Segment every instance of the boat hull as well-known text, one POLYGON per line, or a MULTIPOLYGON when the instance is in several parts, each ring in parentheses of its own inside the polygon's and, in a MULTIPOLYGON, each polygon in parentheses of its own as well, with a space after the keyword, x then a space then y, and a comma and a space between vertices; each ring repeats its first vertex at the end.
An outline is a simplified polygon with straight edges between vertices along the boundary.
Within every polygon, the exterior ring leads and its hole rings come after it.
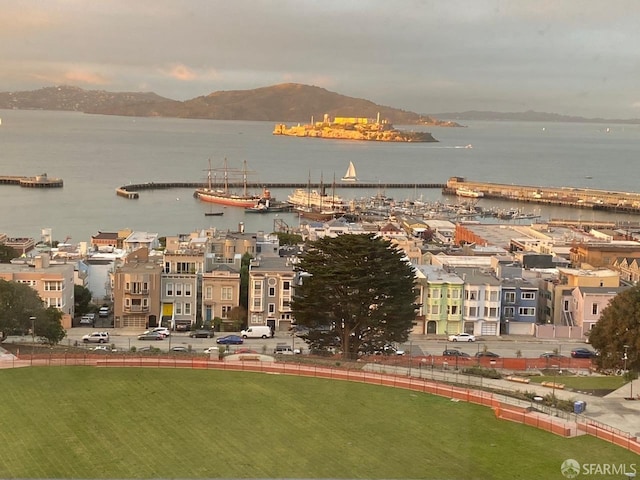
POLYGON ((240 207, 246 208, 255 206, 260 197, 256 196, 252 196, 246 197, 227 194, 203 190, 197 190, 195 193, 196 198, 202 201, 222 205, 240 207))

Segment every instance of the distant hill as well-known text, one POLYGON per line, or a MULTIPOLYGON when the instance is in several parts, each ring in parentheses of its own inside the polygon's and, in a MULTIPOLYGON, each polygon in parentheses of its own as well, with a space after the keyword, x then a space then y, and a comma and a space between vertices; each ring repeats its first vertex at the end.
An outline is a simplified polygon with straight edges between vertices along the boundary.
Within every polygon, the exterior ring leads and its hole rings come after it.
POLYGON ((629 124, 640 124, 640 119, 619 119, 589 118, 577 116, 560 115, 560 114, 540 112, 530 110, 523 112, 504 112, 482 111, 473 111, 441 113, 433 114, 434 117, 459 121, 487 120, 492 121, 526 121, 561 122, 590 123, 629 124))
POLYGON ((367 100, 344 96, 319 87, 290 83, 250 90, 220 91, 185 101, 178 101, 161 97, 153 93, 117 93, 93 90, 89 91, 73 86, 50 87, 33 91, 0 93, 0 109, 34 109, 79 111, 87 113, 145 117, 156 116, 162 117, 287 122, 299 122, 308 123, 312 119, 321 120, 326 113, 330 116, 375 118, 379 113, 381 118, 396 124, 409 124, 459 126, 453 122, 443 122, 431 117, 386 106, 379 105, 367 100))

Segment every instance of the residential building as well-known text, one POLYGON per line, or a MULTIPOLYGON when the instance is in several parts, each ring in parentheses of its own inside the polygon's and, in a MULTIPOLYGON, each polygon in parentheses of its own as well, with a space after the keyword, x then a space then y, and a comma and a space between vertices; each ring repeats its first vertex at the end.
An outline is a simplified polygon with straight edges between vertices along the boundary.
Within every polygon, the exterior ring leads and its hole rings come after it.
POLYGON ((570 259, 573 266, 579 268, 584 264, 594 268, 610 267, 618 257, 640 257, 640 242, 632 241, 612 241, 606 242, 585 242, 577 243, 572 246, 570 259))
POLYGON ((160 246, 158 233, 138 232, 132 232, 123 242, 123 248, 127 253, 135 251, 141 248, 145 248, 149 250, 158 249, 160 246))
POLYGON ((293 322, 293 317, 290 305, 293 294, 293 288, 295 272, 293 262, 288 258, 263 257, 256 259, 250 263, 249 273, 248 326, 266 325, 277 331, 287 331, 293 322))
POLYGON ((621 281, 624 281, 636 285, 640 279, 640 256, 636 257, 619 257, 614 260, 610 267, 613 270, 619 272, 621 281))
POLYGON ((240 305, 241 270, 241 256, 237 254, 235 263, 215 263, 202 274, 202 293, 200 314, 205 325, 210 325, 212 324, 218 328, 214 319, 219 318, 221 323, 220 327, 224 330, 232 330, 237 331, 239 327, 231 316, 232 310, 240 305))
POLYGON ((538 318, 539 287, 524 277, 523 265, 509 257, 494 257, 492 261, 497 278, 501 280, 501 300, 500 329, 502 334, 509 335, 533 335, 535 331, 535 324, 538 318))
POLYGON ((204 272, 205 258, 208 242, 207 238, 194 235, 182 235, 166 237, 166 246, 163 256, 163 271, 161 279, 161 292, 162 314, 161 325, 171 329, 180 330, 189 330, 197 321, 199 317, 199 296, 202 272, 204 272))
POLYGON ((144 329, 159 326, 161 315, 160 303, 162 284, 162 257, 154 257, 148 249, 143 247, 130 253, 124 258, 124 262, 116 266, 112 274, 112 287, 114 323, 114 328, 144 329))
POLYGON ((571 317, 574 325, 582 328, 582 332, 585 336, 590 331, 600 318, 602 312, 617 295, 630 287, 626 286, 620 287, 582 287, 578 286, 572 290, 572 304, 570 305, 571 317))
MULTIPOLYGON (((480 336, 500 336, 501 294, 501 281, 496 277, 491 269, 477 269, 465 267, 456 269, 455 273, 463 278, 464 283, 463 304, 463 332, 480 336)), ((451 333, 461 333, 459 332, 447 332, 451 333)))
POLYGON ((74 279, 74 263, 64 264, 52 264, 48 254, 43 253, 32 257, 18 259, 9 264, 0 264, 0 279, 21 283, 28 285, 36 291, 42 300, 44 308, 55 307, 62 313, 62 324, 64 328, 71 328, 75 312, 74 279))
POLYGON ((463 295, 464 287, 463 280, 457 275, 441 268, 429 265, 415 265, 416 279, 419 290, 419 298, 417 302, 420 305, 413 333, 435 335, 445 335, 449 333, 458 333, 463 331, 463 295))

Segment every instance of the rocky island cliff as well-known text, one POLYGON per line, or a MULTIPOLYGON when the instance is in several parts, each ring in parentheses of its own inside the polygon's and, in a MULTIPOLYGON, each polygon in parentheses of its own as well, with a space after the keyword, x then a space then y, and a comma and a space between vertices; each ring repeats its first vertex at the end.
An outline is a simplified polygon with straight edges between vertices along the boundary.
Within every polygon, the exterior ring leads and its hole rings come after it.
POLYGON ((392 124, 386 121, 381 121, 379 116, 375 119, 371 119, 359 117, 335 117, 332 121, 326 113, 322 121, 299 125, 288 127, 284 124, 276 124, 273 134, 278 135, 332 139, 389 142, 438 142, 429 132, 411 131, 402 131, 394 128, 392 124))

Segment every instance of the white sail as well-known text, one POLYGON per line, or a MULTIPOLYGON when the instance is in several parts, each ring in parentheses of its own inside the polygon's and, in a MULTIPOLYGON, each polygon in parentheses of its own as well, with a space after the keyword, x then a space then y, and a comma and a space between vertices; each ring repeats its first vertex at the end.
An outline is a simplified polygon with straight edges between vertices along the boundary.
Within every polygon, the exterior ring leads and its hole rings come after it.
POLYGON ((355 167, 353 163, 354 162, 350 162, 347 170, 345 174, 342 178, 341 180, 345 182, 353 182, 357 181, 357 176, 355 167))

